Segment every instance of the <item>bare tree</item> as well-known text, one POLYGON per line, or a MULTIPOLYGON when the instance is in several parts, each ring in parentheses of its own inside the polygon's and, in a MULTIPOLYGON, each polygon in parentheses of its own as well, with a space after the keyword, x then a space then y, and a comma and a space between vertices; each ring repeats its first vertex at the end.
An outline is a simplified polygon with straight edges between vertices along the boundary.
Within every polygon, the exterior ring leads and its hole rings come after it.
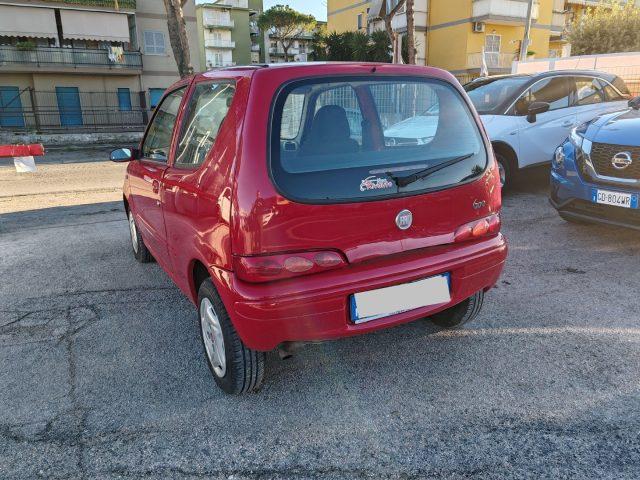
POLYGON ((393 49, 392 60, 393 63, 400 63, 402 57, 400 44, 398 34, 392 27, 392 22, 397 13, 405 6, 407 22, 407 45, 409 54, 408 59, 408 63, 415 64, 415 54, 414 15, 414 0, 392 0, 390 3, 385 0, 377 3, 375 9, 379 6, 379 11, 374 11, 373 15, 381 18, 384 22, 385 28, 393 49))
POLYGON ((414 27, 414 0, 404 0, 406 5, 407 35, 408 61, 409 64, 415 64, 416 62, 415 32, 414 27))
POLYGON ((167 23, 170 41, 173 53, 178 69, 179 74, 181 78, 189 75, 194 72, 191 64, 190 53, 186 29, 186 25, 183 12, 183 6, 190 0, 164 0, 164 3, 167 15, 167 23))

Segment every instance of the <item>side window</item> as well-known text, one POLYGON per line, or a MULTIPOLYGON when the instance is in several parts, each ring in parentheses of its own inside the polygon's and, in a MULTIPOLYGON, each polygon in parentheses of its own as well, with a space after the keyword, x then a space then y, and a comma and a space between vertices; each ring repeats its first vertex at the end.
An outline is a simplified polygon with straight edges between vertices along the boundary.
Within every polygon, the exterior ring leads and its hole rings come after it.
POLYGON ((581 77, 574 77, 575 87, 575 105, 581 106, 602 103, 604 100, 603 92, 600 83, 595 78, 581 77))
POLYGON ((227 114, 235 93, 235 86, 233 82, 224 81, 213 83, 201 83, 197 84, 191 97, 186 111, 178 143, 175 163, 175 167, 193 167, 201 165, 214 144, 221 126, 227 114))
POLYGON ((550 110, 555 110, 568 107, 570 94, 569 83, 565 77, 552 77, 542 80, 535 84, 520 97, 515 105, 515 110, 517 115, 526 115, 529 105, 534 102, 545 102, 550 104, 550 110))
POLYGON ((621 78, 616 76, 613 80, 612 84, 622 95, 626 96, 630 96, 630 92, 626 84, 621 78))
POLYGON ((615 101, 619 101, 624 100, 623 95, 616 90, 613 86, 604 80, 600 79, 599 81, 602 86, 605 98, 605 101, 610 102, 615 101))
POLYGON ((156 161, 166 162, 169 154, 173 129, 178 114, 181 101, 185 91, 184 87, 174 91, 165 97, 157 108, 155 114, 147 131, 142 148, 142 156, 156 161))
POLYGON ((281 140, 292 140, 298 137, 299 132, 302 119, 305 98, 305 94, 301 93, 292 93, 287 98, 284 105, 282 114, 281 135, 281 140))

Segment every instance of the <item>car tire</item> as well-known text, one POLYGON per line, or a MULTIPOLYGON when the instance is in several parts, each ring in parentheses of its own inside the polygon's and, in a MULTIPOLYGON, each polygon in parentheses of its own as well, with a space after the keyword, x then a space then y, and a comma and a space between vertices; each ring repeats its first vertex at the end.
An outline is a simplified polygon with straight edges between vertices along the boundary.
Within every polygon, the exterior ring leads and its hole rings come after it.
POLYGON ((265 360, 265 353, 253 350, 245 346, 234 327, 223 303, 210 279, 205 279, 198 290, 198 314, 202 344, 208 365, 218 387, 226 393, 234 395, 257 391, 261 386, 264 378, 265 360))
POLYGON ((456 328, 476 318, 482 308, 484 297, 484 290, 480 291, 458 304, 434 315, 428 318, 436 325, 443 328, 456 328))
POLYGON ((513 178, 513 174, 510 163, 506 157, 499 153, 496 153, 495 155, 498 166, 499 173, 502 189, 508 189, 512 182, 513 178))
POLYGON ((147 248, 140 234, 133 214, 130 209, 128 212, 128 219, 132 249, 136 260, 141 263, 149 263, 153 261, 153 258, 150 252, 147 248))

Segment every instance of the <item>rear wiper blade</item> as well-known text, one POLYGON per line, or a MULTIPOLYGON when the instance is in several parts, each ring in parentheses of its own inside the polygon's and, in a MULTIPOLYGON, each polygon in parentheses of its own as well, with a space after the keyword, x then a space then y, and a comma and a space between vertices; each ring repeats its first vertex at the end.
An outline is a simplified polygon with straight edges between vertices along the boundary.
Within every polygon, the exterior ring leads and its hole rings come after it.
POLYGON ((385 172, 388 177, 396 184, 398 188, 405 187, 419 180, 423 179, 436 172, 472 157, 475 153, 470 153, 465 155, 459 156, 419 171, 413 174, 401 177, 397 177, 390 172, 385 172))

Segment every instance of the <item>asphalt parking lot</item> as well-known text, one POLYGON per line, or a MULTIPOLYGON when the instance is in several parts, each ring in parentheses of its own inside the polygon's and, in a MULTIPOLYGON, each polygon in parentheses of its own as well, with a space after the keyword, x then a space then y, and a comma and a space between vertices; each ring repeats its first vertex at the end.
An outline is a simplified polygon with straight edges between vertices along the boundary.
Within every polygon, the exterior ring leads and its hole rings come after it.
MULTIPOLYGON (((441 331, 424 320, 375 334, 307 347, 288 361, 269 355, 265 387, 257 394, 230 398, 215 388, 201 349, 195 311, 156 264, 138 265, 131 254, 126 221, 112 180, 121 172, 105 169, 103 182, 90 175, 95 189, 74 195, 61 186, 58 206, 48 191, 0 193, 0 378, 0 478, 366 478, 638 478, 640 474, 640 238, 637 232, 598 226, 578 226, 563 222, 546 202, 546 172, 535 172, 504 198, 504 230, 510 242, 510 258, 500 284, 489 294, 479 319, 457 331, 441 331)), ((5 190, 16 181, 10 168, 0 169, 0 184, 5 190)), ((87 164, 57 173, 73 179, 87 164)))

